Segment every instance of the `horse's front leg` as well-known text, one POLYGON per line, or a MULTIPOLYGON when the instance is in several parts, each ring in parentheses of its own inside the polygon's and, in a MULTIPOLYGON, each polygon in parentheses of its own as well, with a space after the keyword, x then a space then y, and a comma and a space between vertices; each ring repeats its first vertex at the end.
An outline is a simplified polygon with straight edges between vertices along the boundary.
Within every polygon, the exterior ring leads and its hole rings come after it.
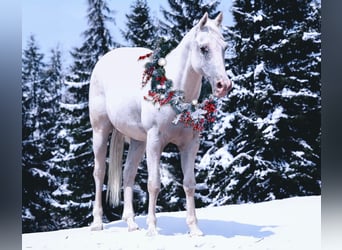
POLYGON ((155 214, 157 199, 160 189, 161 182, 160 179, 160 160, 161 152, 163 147, 163 143, 160 137, 160 132, 157 128, 153 128, 148 131, 147 135, 146 150, 146 155, 148 171, 148 187, 149 199, 147 220, 148 230, 147 235, 152 236, 158 234, 156 227, 156 214, 155 214))
POLYGON ((190 236, 202 236, 203 234, 201 230, 199 229, 195 209, 195 205, 194 196, 196 183, 194 171, 195 163, 195 158, 199 148, 199 139, 196 135, 191 141, 184 145, 180 146, 181 161, 182 169, 184 177, 183 182, 183 188, 185 192, 186 196, 186 204, 187 216, 186 220, 190 231, 190 236))

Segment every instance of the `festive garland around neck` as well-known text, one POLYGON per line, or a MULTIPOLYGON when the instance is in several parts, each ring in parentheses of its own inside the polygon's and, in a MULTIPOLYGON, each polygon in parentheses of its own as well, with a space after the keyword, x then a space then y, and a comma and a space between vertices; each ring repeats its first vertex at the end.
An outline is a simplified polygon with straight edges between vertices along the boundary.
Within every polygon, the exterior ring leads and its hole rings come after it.
POLYGON ((148 82, 151 81, 151 88, 148 92, 147 96, 143 96, 145 100, 150 101, 155 105, 160 107, 166 104, 170 104, 177 114, 175 119, 173 121, 174 125, 180 122, 184 123, 186 127, 192 127, 193 130, 201 132, 211 126, 216 120, 217 101, 212 95, 201 103, 194 99, 191 103, 184 102, 184 93, 180 90, 172 90, 173 85, 171 80, 166 78, 164 66, 166 65, 166 51, 159 47, 155 52, 140 56, 137 60, 143 60, 152 57, 150 61, 145 64, 145 69, 142 78, 142 87, 145 87, 148 82))

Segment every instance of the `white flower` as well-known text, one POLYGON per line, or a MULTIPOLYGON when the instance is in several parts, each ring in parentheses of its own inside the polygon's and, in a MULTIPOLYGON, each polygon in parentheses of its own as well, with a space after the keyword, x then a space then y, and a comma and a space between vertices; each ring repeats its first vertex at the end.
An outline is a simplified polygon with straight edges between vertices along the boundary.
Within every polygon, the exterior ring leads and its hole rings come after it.
POLYGON ((165 66, 167 62, 165 58, 160 58, 158 61, 158 65, 162 67, 165 66))
POLYGON ((191 117, 194 121, 195 120, 205 117, 203 115, 207 113, 207 111, 201 109, 197 109, 197 110, 191 113, 191 117))
POLYGON ((198 104, 198 100, 194 99, 196 100, 192 100, 192 103, 194 106, 198 104))

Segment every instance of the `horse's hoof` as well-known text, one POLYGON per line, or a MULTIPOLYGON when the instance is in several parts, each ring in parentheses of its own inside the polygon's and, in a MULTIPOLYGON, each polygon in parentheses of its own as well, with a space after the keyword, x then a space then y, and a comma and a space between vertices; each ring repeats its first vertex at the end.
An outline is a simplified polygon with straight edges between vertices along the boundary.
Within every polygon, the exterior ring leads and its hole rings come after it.
POLYGON ((204 236, 204 233, 197 227, 192 229, 191 229, 189 233, 190 237, 203 236, 204 236))
POLYGON ((130 232, 134 231, 139 230, 139 227, 136 222, 135 222, 133 217, 129 217, 131 218, 124 218, 124 219, 126 222, 128 227, 128 231, 130 232))
POLYGON ((158 231, 154 228, 149 228, 147 231, 146 236, 150 237, 157 236, 158 235, 158 231))
POLYGON ((139 230, 139 226, 138 225, 134 223, 134 225, 129 225, 128 227, 128 231, 131 232, 139 230))
POLYGON ((93 223, 92 225, 91 223, 90 230, 93 231, 99 231, 103 230, 103 224, 101 223, 93 223))

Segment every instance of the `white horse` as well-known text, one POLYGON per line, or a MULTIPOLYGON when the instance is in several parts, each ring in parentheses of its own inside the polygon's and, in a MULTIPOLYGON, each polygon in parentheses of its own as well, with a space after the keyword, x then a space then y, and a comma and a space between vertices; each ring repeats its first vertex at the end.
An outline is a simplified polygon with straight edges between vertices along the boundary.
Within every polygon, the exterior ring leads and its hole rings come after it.
MULTIPOLYGON (((106 165, 106 153, 108 137, 112 131, 108 180, 107 198, 115 205, 119 204, 121 184, 123 143, 125 139, 129 138, 129 149, 124 168, 123 177, 124 200, 123 219, 127 222, 129 231, 138 230, 138 225, 134 222, 133 200, 133 186, 138 166, 145 152, 147 161, 148 173, 148 186, 149 200, 147 220, 148 230, 148 235, 157 235, 155 207, 161 183, 160 178, 160 157, 163 149, 169 143, 174 143, 179 149, 181 157, 181 165, 184 176, 183 185, 186 196, 187 222, 191 235, 203 235, 198 227, 195 211, 194 195, 195 189, 195 177, 194 173, 195 159, 199 146, 199 132, 181 123, 172 123, 176 116, 174 109, 169 105, 164 105, 159 108, 143 98, 150 88, 149 84, 142 88, 141 84, 146 60, 137 60, 140 56, 152 52, 144 48, 119 48, 107 53, 99 60, 94 69, 91 77, 89 99, 90 118, 93 131, 93 148, 95 159, 94 176, 96 192, 94 201, 92 230, 102 230, 102 191, 106 165)), ((218 97, 225 96, 232 87, 232 83, 226 75, 223 56, 227 45, 224 41, 220 31, 222 19, 222 12, 214 19, 209 19, 207 13, 202 17, 198 24, 194 26, 182 40, 178 46, 167 55, 165 69, 167 78, 172 80, 174 89, 184 91, 184 102, 191 102, 198 99, 201 87, 202 77, 206 77, 210 83, 214 94, 218 97)))

